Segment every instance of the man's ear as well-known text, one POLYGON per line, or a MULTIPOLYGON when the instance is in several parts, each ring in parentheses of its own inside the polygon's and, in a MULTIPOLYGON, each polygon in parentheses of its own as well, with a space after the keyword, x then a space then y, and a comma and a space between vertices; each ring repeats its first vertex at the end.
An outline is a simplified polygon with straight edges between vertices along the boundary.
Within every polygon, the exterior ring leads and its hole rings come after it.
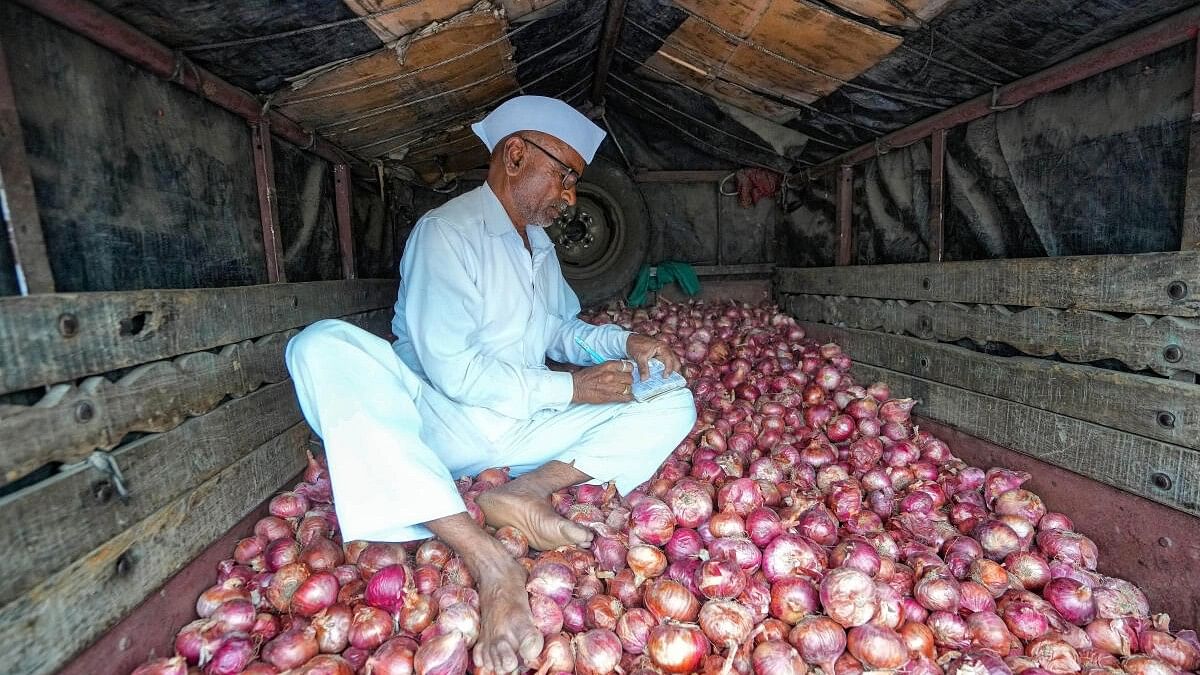
POLYGON ((516 142, 520 139, 514 135, 504 140, 503 145, 503 149, 504 167, 508 175, 516 175, 525 159, 525 149, 523 144, 516 142))

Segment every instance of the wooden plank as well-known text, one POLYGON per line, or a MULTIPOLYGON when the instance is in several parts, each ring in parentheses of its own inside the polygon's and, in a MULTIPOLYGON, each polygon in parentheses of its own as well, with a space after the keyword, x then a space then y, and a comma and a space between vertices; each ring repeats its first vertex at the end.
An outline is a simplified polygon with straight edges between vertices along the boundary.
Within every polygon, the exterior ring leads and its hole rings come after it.
POLYGON ((1017 451, 1193 515, 1200 515, 1200 508, 1194 476, 1200 475, 1200 453, 1180 447, 987 395, 862 363, 855 363, 851 373, 860 382, 884 381, 890 385, 893 395, 919 399, 918 414, 954 426, 971 435, 1004 445, 1017 451))
POLYGON ((945 190, 944 174, 945 170, 945 155, 946 129, 937 129, 931 136, 931 165, 928 221, 929 225, 929 247, 930 262, 938 263, 944 259, 945 238, 944 228, 945 216, 944 200, 945 190))
MULTIPOLYGON (((161 433, 179 426, 185 420, 211 411, 228 396, 242 397, 265 383, 276 383, 288 378, 283 359, 286 342, 299 331, 294 329, 223 347, 219 352, 197 352, 176 358, 138 366, 114 382, 105 376, 93 376, 77 384, 56 384, 41 400, 30 406, 0 406, 0 436, 8 441, 0 450, 0 485, 52 461, 68 463, 85 459, 92 450, 115 448, 129 432, 161 433)), ((384 309, 341 318, 380 336, 388 335, 392 310, 384 309)))
POLYGON ((1200 252, 1171 252, 1125 255, 1105 255, 981 261, 814 268, 780 268, 779 283, 781 293, 831 294, 864 297, 1050 307, 1193 317, 1200 316, 1200 252))
POLYGON ((1166 379, 1026 357, 998 357, 955 346, 890 334, 800 322, 807 333, 818 340, 836 342, 857 361, 963 388, 1177 445, 1200 449, 1200 388, 1166 379))
POLYGON ((259 201, 261 228, 267 278, 270 283, 286 282, 283 247, 278 212, 278 194, 276 189, 273 154, 273 143, 268 120, 264 118, 251 125, 252 133, 253 157, 255 168, 259 201))
POLYGON ((142 438, 112 453, 124 477, 130 496, 123 502, 103 473, 84 465, 0 499, 0 513, 12 526, 0 529, 0 546, 10 553, 0 557, 0 604, 6 603, 51 573, 215 475, 254 448, 302 420, 290 379, 261 389, 245 397, 229 401, 212 412, 187 421, 171 431, 142 438))
POLYGON ((55 292, 54 281, 45 243, 21 127, 3 44, 0 42, 0 217, 6 224, 16 267, 17 283, 23 295, 55 292))
POLYGON ((708 276, 735 275, 770 275, 776 267, 773 263, 753 263, 751 264, 719 265, 698 265, 693 268, 696 274, 701 277, 708 276))
POLYGON ((1200 249, 1200 34, 1194 39, 1195 45, 1193 56, 1193 107, 1189 129, 1189 151, 1186 175, 1183 215, 1181 225, 1181 250, 1187 251, 1200 249))
POLYGON ((0 643, 5 649, 6 672, 23 675, 50 674, 106 630, 191 559, 304 467, 309 431, 307 425, 300 424, 264 444, 206 482, 55 573, 0 610, 0 643))
POLYGON ((837 221, 838 225, 837 238, 836 264, 840 266, 850 266, 853 260, 853 166, 846 165, 841 167, 837 191, 837 221))
POLYGON ((1042 356, 1058 355, 1069 361, 1088 362, 1111 358, 1119 360, 1134 370, 1150 369, 1168 375, 1178 370, 1200 371, 1200 323, 1175 317, 1154 317, 1135 315, 1125 319, 1098 312, 1035 307, 1014 312, 1003 306, 920 302, 807 295, 794 295, 787 300, 788 309, 799 319, 953 342, 963 339, 1007 344, 1029 355, 1042 356))
POLYGON ((58 294, 21 298, 0 298, 0 393, 47 385, 195 351, 217 347, 311 323, 319 319, 391 306, 395 299, 397 280, 355 280, 276 284, 223 288, 58 294))

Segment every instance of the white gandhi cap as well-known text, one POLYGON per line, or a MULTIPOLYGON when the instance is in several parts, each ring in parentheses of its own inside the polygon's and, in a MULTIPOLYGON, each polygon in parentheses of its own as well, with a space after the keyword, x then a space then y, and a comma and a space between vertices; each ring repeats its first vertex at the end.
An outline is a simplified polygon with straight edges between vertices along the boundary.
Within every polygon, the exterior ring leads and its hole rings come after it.
POLYGON ((566 103, 557 99, 539 96, 526 95, 513 98, 500 105, 482 120, 473 124, 471 128, 491 152, 499 141, 516 132, 527 130, 542 132, 558 138, 579 153, 586 163, 590 164, 598 147, 605 137, 606 133, 582 114, 566 103))

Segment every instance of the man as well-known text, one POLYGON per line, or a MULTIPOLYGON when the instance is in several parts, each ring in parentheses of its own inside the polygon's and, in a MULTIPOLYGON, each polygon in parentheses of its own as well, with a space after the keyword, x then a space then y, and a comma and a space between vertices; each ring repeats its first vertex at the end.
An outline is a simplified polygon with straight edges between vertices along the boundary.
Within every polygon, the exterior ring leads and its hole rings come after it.
POLYGON ((436 535, 459 554, 475 576, 481 597, 482 629, 472 656, 480 669, 508 673, 538 657, 543 641, 531 618, 523 568, 467 514, 452 479, 494 466, 510 466, 515 480, 478 496, 477 503, 491 526, 513 525, 525 533, 534 548, 545 550, 568 544, 588 545, 592 533, 557 514, 547 499, 552 492, 580 483, 613 481, 623 495, 649 478, 693 426, 696 409, 686 388, 642 404, 631 400, 632 360, 646 374, 650 358, 662 360, 668 373, 679 369, 679 360, 665 343, 612 326, 593 326, 578 320, 579 301, 563 279, 551 241, 542 230, 575 199, 575 185, 605 133, 562 101, 524 95, 504 103, 473 128, 491 152, 487 183, 427 213, 416 225, 406 244, 392 329, 397 338, 393 345, 341 321, 319 321, 289 342, 286 356, 305 418, 324 441, 342 533, 346 540, 407 541, 436 535), (571 374, 548 370, 545 358, 587 366, 571 374), (610 361, 594 366, 576 337, 610 361))

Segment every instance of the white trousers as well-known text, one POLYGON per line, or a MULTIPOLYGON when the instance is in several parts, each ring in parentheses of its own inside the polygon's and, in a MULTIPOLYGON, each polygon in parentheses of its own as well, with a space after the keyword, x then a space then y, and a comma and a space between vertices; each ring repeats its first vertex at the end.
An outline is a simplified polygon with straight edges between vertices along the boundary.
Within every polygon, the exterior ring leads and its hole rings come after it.
POLYGON ((492 467, 508 466, 515 477, 555 460, 571 463, 599 483, 613 481, 623 495, 647 480, 693 427, 696 413, 690 390, 680 390, 646 403, 576 404, 561 412, 520 423, 491 444, 454 411, 460 407, 411 371, 396 355, 387 341, 343 321, 324 319, 306 328, 287 344, 286 360, 305 419, 324 442, 338 517, 344 539, 403 542, 433 536, 421 523, 466 511, 453 479, 492 467))

